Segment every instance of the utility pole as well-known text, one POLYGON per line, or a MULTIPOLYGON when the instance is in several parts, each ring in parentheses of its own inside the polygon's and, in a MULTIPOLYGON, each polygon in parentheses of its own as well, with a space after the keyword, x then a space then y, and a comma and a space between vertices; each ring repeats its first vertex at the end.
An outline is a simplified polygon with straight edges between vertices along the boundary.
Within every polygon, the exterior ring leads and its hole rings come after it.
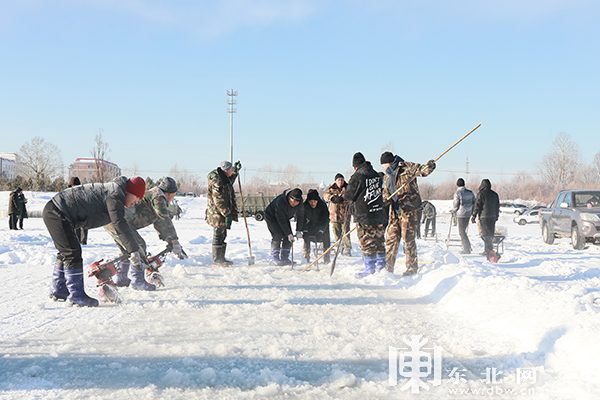
POLYGON ((236 111, 235 104, 236 106, 236 100, 233 98, 238 95, 238 91, 231 90, 231 91, 227 90, 227 96, 229 96, 228 105, 229 105, 228 109, 228 113, 230 113, 230 149, 229 160, 232 164, 234 162, 233 159, 233 115, 236 111))

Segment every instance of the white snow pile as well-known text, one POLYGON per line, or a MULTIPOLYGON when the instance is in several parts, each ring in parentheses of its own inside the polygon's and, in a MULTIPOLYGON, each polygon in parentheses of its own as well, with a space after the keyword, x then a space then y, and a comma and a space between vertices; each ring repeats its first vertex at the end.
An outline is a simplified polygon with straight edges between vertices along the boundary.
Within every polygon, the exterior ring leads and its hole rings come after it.
MULTIPOLYGON (((307 265, 298 241, 294 247, 295 268, 269 265, 270 235, 265 223, 248 219, 255 265, 247 265, 248 247, 243 218, 229 230, 227 256, 236 263, 230 268, 211 268, 212 228, 204 221, 205 198, 180 198, 185 215, 174 222, 189 258, 181 261, 170 254, 161 270, 167 286, 148 293, 120 287, 122 304, 102 303, 98 308, 77 308, 47 299, 56 251, 41 218, 27 218, 24 230, 9 231, 7 218, 3 218, 0 240, 0 399, 201 399, 278 398, 339 399, 412 398, 416 399, 477 398, 510 399, 596 399, 600 394, 600 287, 599 246, 591 245, 583 251, 573 250, 568 239, 558 239, 554 245, 543 244, 537 224, 520 226, 512 222, 512 215, 502 215, 498 224, 508 230, 500 263, 492 264, 479 255, 483 247, 474 225, 469 232, 474 248, 473 255, 459 256, 458 236, 454 226, 448 250, 445 241, 450 227, 449 202, 437 201, 437 240, 418 240, 420 270, 416 276, 402 277, 404 255, 400 251, 395 275, 383 271, 359 281, 353 275, 364 267, 357 239, 353 235, 353 257, 340 256, 331 278, 329 264, 301 272, 307 265)), ((90 231, 88 245, 83 247, 84 265, 118 256, 117 248, 103 228, 90 231)), ((152 227, 140 231, 153 255, 165 248, 152 227)), ((27 193, 29 210, 41 210, 53 193, 27 193)), ((86 292, 99 299, 95 278, 85 276, 86 292)), ((0 204, 8 204, 8 192, 0 192, 0 204)))

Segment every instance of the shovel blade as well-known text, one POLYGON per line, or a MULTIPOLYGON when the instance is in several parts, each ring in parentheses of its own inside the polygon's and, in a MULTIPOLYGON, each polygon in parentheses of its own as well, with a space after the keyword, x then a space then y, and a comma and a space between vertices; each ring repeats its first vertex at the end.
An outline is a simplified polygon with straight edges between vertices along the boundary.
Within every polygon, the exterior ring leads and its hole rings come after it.
POLYGON ((248 259, 248 265, 250 266, 255 264, 255 258, 254 256, 250 256, 246 259, 248 259))

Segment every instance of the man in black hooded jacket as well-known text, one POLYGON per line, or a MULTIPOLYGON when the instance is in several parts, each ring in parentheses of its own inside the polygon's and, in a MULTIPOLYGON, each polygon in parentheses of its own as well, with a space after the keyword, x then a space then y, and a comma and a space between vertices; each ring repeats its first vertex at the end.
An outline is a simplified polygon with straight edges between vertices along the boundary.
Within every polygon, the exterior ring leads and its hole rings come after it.
POLYGON ((471 220, 472 223, 476 223, 476 217, 479 216, 482 241, 484 241, 484 255, 489 258, 490 257, 490 253, 493 249, 493 240, 495 229, 495 224, 499 216, 499 198, 497 193, 491 189, 491 183, 489 179, 483 179, 480 185, 475 204, 473 208, 471 220))

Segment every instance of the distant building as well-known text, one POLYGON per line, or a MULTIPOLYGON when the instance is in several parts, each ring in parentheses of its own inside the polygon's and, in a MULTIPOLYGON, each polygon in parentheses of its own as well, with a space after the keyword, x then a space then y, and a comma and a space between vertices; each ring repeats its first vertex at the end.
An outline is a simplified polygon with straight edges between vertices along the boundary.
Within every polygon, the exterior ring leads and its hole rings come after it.
POLYGON ((0 177, 4 179, 13 179, 19 174, 20 162, 20 156, 15 153, 0 153, 0 177))
POLYGON ((121 168, 115 164, 105 160, 99 160, 92 158, 77 158, 73 164, 69 165, 68 172, 68 177, 69 181, 73 177, 78 177, 82 184, 94 182, 99 182, 101 177, 104 176, 104 181, 109 181, 114 178, 122 175, 121 168))

